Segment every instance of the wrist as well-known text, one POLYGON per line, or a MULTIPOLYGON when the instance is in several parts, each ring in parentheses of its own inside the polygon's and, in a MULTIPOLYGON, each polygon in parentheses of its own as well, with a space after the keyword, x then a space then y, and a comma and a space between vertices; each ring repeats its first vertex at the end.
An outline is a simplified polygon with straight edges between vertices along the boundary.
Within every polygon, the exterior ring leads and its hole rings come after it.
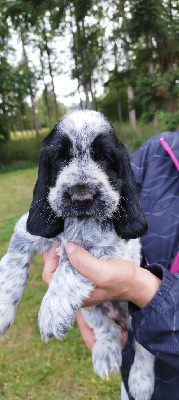
POLYGON ((146 306, 152 299, 155 295, 159 288, 161 283, 161 280, 156 276, 146 269, 141 268, 135 265, 134 264, 133 272, 133 276, 130 287, 128 293, 128 300, 135 304, 136 305, 140 308, 142 308, 146 306))

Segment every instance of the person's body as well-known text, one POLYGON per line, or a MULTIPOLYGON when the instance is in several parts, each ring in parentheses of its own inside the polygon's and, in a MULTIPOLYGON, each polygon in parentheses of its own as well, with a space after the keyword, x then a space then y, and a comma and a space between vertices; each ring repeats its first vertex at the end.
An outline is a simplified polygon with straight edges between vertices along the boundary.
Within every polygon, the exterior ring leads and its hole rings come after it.
MULTIPOLYGON (((134 357, 133 342, 133 334, 139 343, 156 356, 155 367, 155 389, 151 400, 169 400, 167 399, 178 400, 179 386, 179 275, 169 271, 173 265, 172 272, 179 272, 179 174, 178 170, 179 166, 179 132, 172 133, 166 132, 152 138, 141 147, 131 158, 131 164, 139 190, 143 209, 149 224, 149 229, 147 234, 141 238, 143 247, 149 265, 144 269, 140 269, 132 263, 124 260, 97 260, 82 248, 71 243, 67 245, 66 250, 71 263, 78 271, 95 283, 96 287, 90 298, 84 302, 84 306, 90 306, 118 298, 130 300, 129 308, 132 319, 133 333, 129 332, 129 339, 123 351, 122 376, 125 386, 128 392, 128 375, 134 357)), ((44 256, 45 264, 43 278, 48 284, 56 265, 56 258, 54 248, 52 251, 44 256)), ((86 344, 91 349, 94 343, 93 333, 86 325, 79 311, 77 321, 86 344)))

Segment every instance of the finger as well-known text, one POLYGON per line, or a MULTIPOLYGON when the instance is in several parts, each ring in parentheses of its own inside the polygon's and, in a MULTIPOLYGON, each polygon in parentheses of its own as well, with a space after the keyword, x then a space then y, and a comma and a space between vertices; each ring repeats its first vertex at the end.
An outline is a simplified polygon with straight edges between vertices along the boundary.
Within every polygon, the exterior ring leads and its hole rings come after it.
POLYGON ((42 279, 45 283, 49 285, 51 279, 55 271, 55 269, 51 270, 49 266, 47 265, 45 265, 42 273, 42 279))
POLYGON ((50 250, 46 252, 43 255, 44 266, 42 274, 42 280, 47 284, 49 284, 52 277, 54 273, 57 268, 59 260, 59 258, 56 252, 56 250, 59 245, 56 243, 55 243, 50 250))
POLYGON ((85 307, 83 307, 85 310, 91 312, 95 310, 96 306, 94 304, 93 306, 85 307))
POLYGON ((94 257, 87 251, 85 249, 73 242, 68 242, 65 248, 69 260, 74 267, 83 275, 89 279, 96 285, 103 284, 105 288, 105 283, 108 282, 109 278, 110 269, 108 267, 106 260, 101 260, 94 257))
POLYGON ((95 343, 95 339, 93 330, 89 327, 84 319, 83 315, 82 314, 81 310, 78 310, 76 314, 76 320, 81 334, 85 344, 90 351, 92 350, 95 343))
POLYGON ((54 259, 58 258, 56 251, 56 250, 59 246, 59 245, 56 241, 51 248, 50 250, 46 251, 44 251, 42 255, 44 263, 45 261, 46 263, 46 260, 54 258, 54 259))
POLYGON ((123 330, 122 332, 121 345, 122 351, 125 347, 126 343, 128 339, 128 332, 123 330))
POLYGON ((90 297, 84 300, 83 303, 82 307, 86 309, 103 303, 109 301, 117 299, 113 292, 111 293, 110 294, 107 290, 96 287, 92 293, 91 291, 90 297))

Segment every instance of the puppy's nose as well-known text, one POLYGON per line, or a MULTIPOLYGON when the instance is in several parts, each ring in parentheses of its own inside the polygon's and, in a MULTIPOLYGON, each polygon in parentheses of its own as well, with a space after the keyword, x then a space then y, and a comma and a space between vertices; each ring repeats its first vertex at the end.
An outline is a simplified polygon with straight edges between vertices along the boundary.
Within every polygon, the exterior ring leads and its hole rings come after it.
POLYGON ((88 208, 91 204, 93 201, 93 194, 90 192, 89 187, 88 187, 84 185, 76 185, 73 189, 71 195, 71 199, 73 206, 75 206, 77 208, 88 208))

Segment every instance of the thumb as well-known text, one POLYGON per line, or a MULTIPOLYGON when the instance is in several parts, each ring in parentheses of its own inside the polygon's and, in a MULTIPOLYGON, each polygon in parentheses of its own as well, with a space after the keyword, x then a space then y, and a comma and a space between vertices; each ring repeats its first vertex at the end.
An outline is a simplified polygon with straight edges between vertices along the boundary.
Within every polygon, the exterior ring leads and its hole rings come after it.
POLYGON ((96 258, 92 255, 86 250, 80 246, 73 242, 68 242, 65 248, 69 260, 75 269, 94 283, 95 285, 99 285, 103 280, 103 274, 105 277, 105 269, 104 267, 106 263, 105 260, 100 260, 96 258))

